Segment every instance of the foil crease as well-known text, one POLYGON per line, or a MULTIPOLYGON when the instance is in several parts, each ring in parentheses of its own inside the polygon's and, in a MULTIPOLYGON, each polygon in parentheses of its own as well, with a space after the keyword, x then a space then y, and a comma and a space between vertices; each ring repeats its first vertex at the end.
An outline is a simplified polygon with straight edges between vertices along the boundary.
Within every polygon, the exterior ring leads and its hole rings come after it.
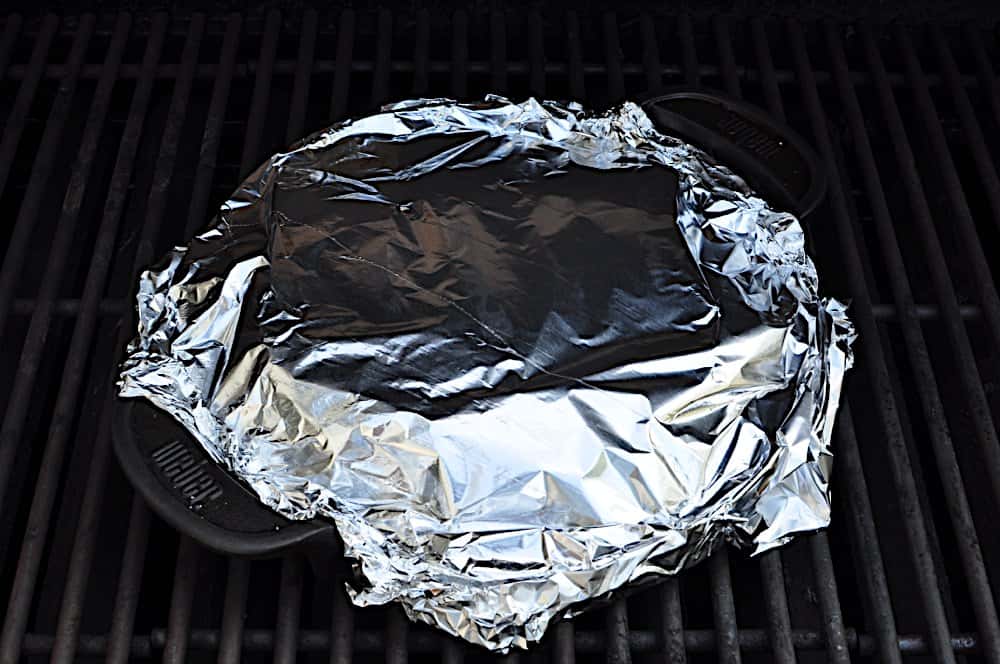
POLYGON ((758 198, 741 178, 694 147, 657 131, 641 109, 630 102, 599 116, 572 105, 531 100, 518 104, 494 96, 474 105, 442 100, 410 100, 317 133, 266 162, 225 202, 211 227, 141 276, 137 294, 138 331, 120 371, 120 395, 147 399, 179 420, 216 460, 252 488, 263 503, 290 519, 331 518, 368 585, 349 591, 358 606, 400 601, 411 618, 501 652, 539 640, 553 619, 572 615, 630 583, 681 571, 728 542, 761 552, 830 523, 831 430, 855 332, 841 303, 821 296, 798 219, 758 198), (636 218, 640 243, 622 228, 636 218), (613 276, 613 289, 594 286, 613 276), (594 242, 574 246, 581 233, 594 242))

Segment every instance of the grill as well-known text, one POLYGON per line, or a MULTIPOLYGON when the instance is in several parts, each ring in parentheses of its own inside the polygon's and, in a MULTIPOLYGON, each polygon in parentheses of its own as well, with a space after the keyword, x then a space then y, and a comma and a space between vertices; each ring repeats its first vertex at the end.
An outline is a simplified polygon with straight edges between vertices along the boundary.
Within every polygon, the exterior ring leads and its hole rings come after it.
POLYGON ((341 589, 343 580, 296 557, 254 562, 217 556, 170 530, 131 492, 110 451, 111 384, 116 356, 130 333, 130 289, 140 269, 197 230, 251 168, 288 142, 340 118, 372 111, 383 101, 414 96, 480 97, 487 92, 581 99, 596 107, 675 84, 713 86, 756 103, 808 136, 829 168, 829 196, 807 229, 827 292, 850 299, 861 341, 836 432, 835 513, 832 528, 755 559, 724 550, 703 566, 553 628, 542 645, 509 661, 722 662, 869 661, 1000 662, 1000 547, 995 518, 1000 505, 1000 392, 1000 300, 986 246, 1000 246, 1000 83, 993 72, 1000 54, 992 20, 874 24, 838 18, 712 16, 602 9, 422 9, 408 4, 405 9, 294 9, 242 14, 7 15, 0 33, 0 240, 5 250, 0 278, 1 402, 0 454, 0 661, 377 661, 474 661, 486 655, 409 621, 395 608, 354 610, 341 589))

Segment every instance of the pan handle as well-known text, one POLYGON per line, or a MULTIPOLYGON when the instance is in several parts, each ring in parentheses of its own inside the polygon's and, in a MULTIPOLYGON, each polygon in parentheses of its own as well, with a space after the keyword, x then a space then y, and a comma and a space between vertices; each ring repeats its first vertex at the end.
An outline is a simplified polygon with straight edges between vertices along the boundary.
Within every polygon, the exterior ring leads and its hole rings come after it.
POLYGON ((657 127, 665 133, 679 136, 703 149, 739 174, 764 198, 776 206, 794 213, 801 218, 808 216, 822 200, 826 189, 826 173, 821 161, 804 140, 788 126, 778 122, 756 107, 720 93, 701 90, 673 89, 654 96, 646 96, 641 102, 641 106, 657 127))
POLYGON ((158 515, 179 531, 208 547, 225 554, 255 557, 265 557, 277 555, 293 547, 300 551, 316 548, 339 558, 340 541, 333 524, 325 520, 291 521, 281 516, 261 503, 255 495, 214 462, 197 441, 170 416, 144 401, 118 399, 114 424, 114 448, 126 475, 158 515))

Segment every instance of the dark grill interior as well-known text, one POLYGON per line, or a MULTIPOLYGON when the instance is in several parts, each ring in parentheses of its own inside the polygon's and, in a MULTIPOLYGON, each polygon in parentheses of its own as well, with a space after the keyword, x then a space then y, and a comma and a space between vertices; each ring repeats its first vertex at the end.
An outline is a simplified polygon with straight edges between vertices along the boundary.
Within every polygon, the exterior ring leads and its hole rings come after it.
POLYGON ((0 278, 0 398, 3 414, 0 436, 0 662, 29 661, 435 661, 477 660, 486 654, 407 621, 396 608, 353 609, 335 578, 318 577, 302 558, 253 562, 225 559, 179 537, 133 494, 109 450, 114 359, 129 334, 130 290, 139 270, 200 227, 252 167, 293 139, 389 100, 423 95, 477 98, 488 92, 580 99, 595 108, 674 84, 705 85, 744 97, 794 126, 815 146, 830 170, 829 196, 807 227, 827 293, 850 299, 861 341, 836 432, 835 510, 833 527, 755 560, 732 550, 685 574, 552 629, 543 645, 511 661, 699 662, 1000 661, 997 599, 1000 588, 1000 448, 995 421, 1000 417, 1000 301, 988 246, 1000 247, 1000 90, 997 41, 993 23, 877 25, 850 21, 728 18, 596 11, 407 9, 288 10, 282 13, 5 16, 0 34, 0 239, 5 251, 0 278))

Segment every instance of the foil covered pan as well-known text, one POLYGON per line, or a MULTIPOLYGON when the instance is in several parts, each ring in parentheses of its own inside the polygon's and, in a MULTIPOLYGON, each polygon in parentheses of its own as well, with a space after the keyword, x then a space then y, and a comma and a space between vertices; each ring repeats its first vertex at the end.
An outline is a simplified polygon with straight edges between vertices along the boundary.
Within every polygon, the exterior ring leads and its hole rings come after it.
POLYGON ((176 418, 216 460, 253 489, 263 503, 290 519, 331 518, 367 584, 349 592, 358 606, 400 601, 410 616, 493 650, 523 647, 541 638, 549 623, 637 580, 680 572, 727 542, 767 551, 798 533, 828 526, 830 514, 831 431, 854 334, 842 303, 822 297, 798 219, 765 203, 734 173, 689 144, 658 132, 640 108, 630 102, 599 116, 572 105, 489 97, 480 104, 425 99, 395 104, 377 115, 336 125, 267 160, 225 203, 210 228, 142 274, 138 288, 138 335, 129 346, 119 379, 120 395, 147 399, 176 418))

